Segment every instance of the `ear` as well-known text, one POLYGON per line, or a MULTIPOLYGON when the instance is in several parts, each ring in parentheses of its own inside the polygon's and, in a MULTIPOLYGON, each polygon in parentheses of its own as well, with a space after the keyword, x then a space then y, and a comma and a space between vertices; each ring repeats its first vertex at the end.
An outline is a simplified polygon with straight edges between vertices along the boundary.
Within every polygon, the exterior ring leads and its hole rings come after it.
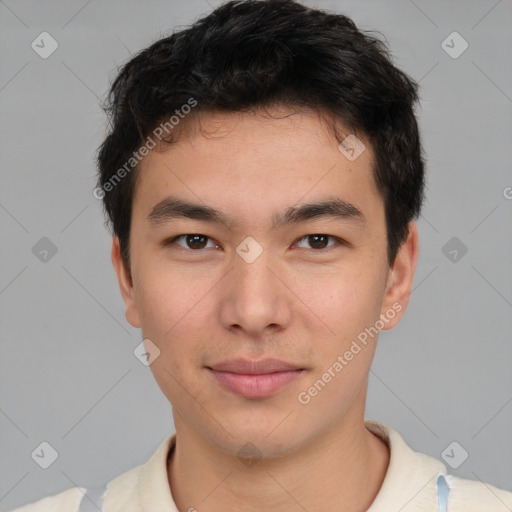
POLYGON ((389 270, 384 299, 381 310, 381 315, 385 316, 386 320, 384 324, 383 330, 387 330, 392 328, 398 324, 404 313, 408 304, 413 282, 419 251, 419 239, 417 226, 414 222, 410 222, 408 236, 399 249, 392 267, 389 270))
POLYGON ((122 297, 125 303, 126 309, 125 315, 128 322, 134 327, 139 328, 140 326, 140 320, 135 299, 135 295, 132 278, 125 265, 121 255, 119 238, 116 235, 113 239, 111 254, 111 258, 117 277, 122 297))

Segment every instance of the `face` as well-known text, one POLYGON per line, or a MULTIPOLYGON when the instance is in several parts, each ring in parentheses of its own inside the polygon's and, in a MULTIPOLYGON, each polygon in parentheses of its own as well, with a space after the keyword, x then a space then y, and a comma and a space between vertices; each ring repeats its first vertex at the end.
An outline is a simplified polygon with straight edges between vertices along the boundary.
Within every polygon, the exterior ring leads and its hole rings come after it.
POLYGON ((158 355, 150 366, 159 386, 171 404, 177 431, 185 430, 233 455, 250 440, 266 458, 301 448, 333 429, 363 418, 367 380, 379 330, 393 328, 406 309, 417 257, 417 232, 414 224, 391 269, 387 266, 387 244, 384 205, 371 173, 373 158, 370 144, 359 135, 366 148, 356 159, 349 159, 318 114, 305 112, 275 118, 288 111, 275 110, 273 118, 257 113, 211 113, 204 116, 199 127, 187 131, 177 143, 162 150, 154 150, 142 161, 133 201, 130 242, 131 280, 120 258, 118 240, 114 239, 112 257, 126 305, 127 320, 141 329, 148 351, 158 355), (291 365, 287 368, 269 363, 251 367, 218 365, 235 360, 258 362, 271 358, 291 365), (198 207, 183 208, 185 202, 198 207))

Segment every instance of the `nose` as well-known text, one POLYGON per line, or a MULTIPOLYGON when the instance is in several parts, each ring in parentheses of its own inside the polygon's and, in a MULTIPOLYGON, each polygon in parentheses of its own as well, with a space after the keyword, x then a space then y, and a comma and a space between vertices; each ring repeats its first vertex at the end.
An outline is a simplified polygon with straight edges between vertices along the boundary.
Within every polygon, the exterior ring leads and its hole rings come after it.
POLYGON ((291 318, 291 303, 294 297, 285 284, 285 277, 276 260, 272 258, 269 250, 262 250, 254 260, 255 253, 247 257, 254 248, 249 245, 242 246, 237 253, 233 255, 233 264, 229 273, 226 277, 227 281, 220 302, 220 316, 221 322, 226 329, 243 331, 251 337, 258 338, 266 331, 275 331, 283 329, 289 325, 291 318), (248 249, 244 254, 243 249, 248 249))

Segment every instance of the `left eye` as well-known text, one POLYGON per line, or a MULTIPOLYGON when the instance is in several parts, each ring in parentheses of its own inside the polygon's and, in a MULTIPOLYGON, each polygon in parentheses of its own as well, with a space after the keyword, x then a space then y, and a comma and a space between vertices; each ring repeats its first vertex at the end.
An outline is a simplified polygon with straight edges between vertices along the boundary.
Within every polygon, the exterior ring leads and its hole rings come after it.
POLYGON ((332 248, 335 244, 329 246, 328 243, 329 239, 336 241, 338 243, 343 243, 339 238, 324 234, 311 234, 313 235, 308 235, 300 239, 299 243, 305 240, 313 249, 318 250, 328 250, 332 248))

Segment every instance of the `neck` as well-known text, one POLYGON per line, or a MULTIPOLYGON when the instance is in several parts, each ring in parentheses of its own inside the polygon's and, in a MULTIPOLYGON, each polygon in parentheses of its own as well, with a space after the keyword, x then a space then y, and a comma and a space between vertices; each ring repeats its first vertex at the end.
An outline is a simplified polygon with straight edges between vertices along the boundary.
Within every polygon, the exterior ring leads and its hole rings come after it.
POLYGON ((249 467, 244 466, 235 455, 227 454, 206 440, 195 431, 175 418, 177 435, 175 448, 168 460, 168 477, 173 498, 179 510, 206 510, 210 512, 219 512, 236 508, 248 512, 264 510, 271 512, 288 512, 292 510, 314 510, 320 512, 339 510, 350 512, 362 512, 368 509, 381 488, 389 463, 390 454, 387 445, 364 426, 364 417, 362 413, 353 419, 347 418, 342 425, 337 425, 303 448, 276 459, 261 459, 249 467))

